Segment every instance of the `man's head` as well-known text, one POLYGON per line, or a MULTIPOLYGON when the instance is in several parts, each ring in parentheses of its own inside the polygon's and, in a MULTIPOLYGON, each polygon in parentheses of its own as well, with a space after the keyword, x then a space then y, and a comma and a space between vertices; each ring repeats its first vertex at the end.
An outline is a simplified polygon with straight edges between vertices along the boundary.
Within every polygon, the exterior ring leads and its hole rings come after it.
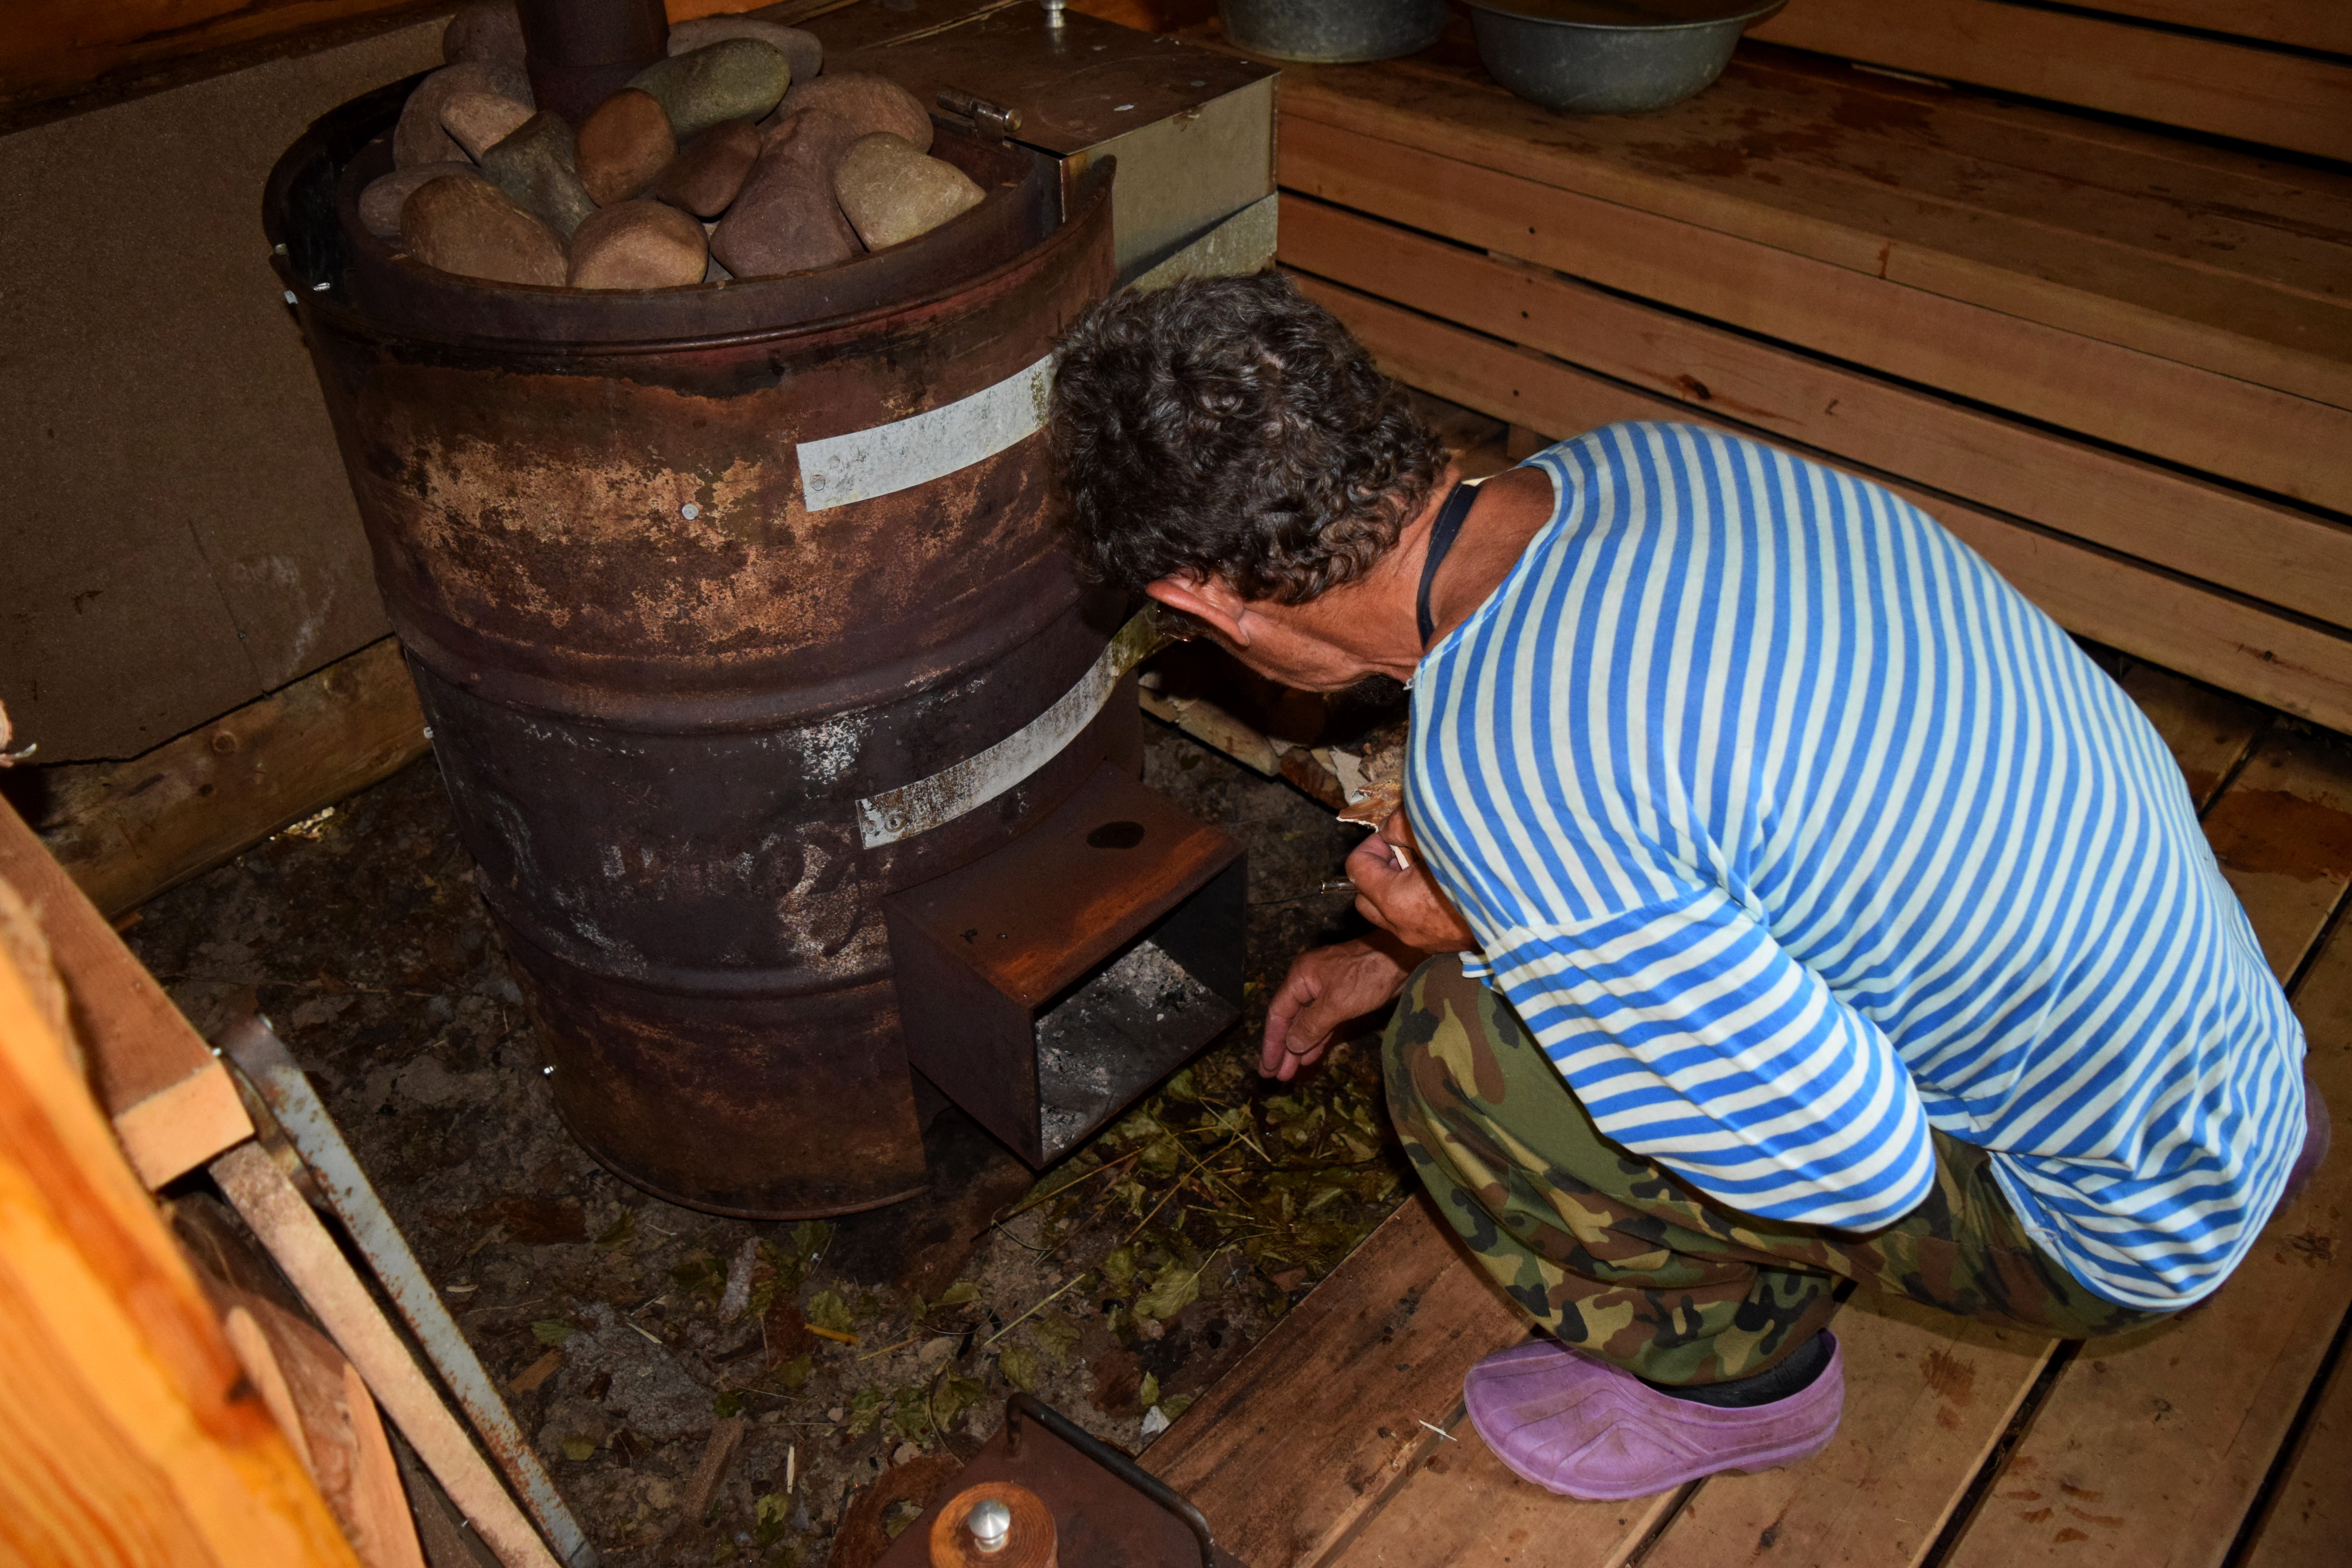
MULTIPOLYGON (((1343 326, 1276 273, 1249 277, 1189 281, 1152 293, 1115 297, 1087 314, 1066 336, 1053 393, 1054 450, 1073 504, 1080 559, 1093 577, 1128 592, 1147 589, 1258 652, 1252 664, 1286 657, 1224 628, 1245 607, 1311 628, 1315 616, 1296 614, 1331 590, 1363 580, 1429 500, 1447 465, 1442 444, 1343 326)), ((1311 684, 1342 684, 1363 672, 1289 667, 1267 671, 1311 684)))

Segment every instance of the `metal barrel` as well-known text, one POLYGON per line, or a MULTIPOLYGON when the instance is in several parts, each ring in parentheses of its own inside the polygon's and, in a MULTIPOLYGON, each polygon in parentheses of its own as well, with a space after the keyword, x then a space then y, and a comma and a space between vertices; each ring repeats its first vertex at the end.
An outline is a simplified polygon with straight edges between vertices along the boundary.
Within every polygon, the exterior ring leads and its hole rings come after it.
POLYGON ((264 219, 314 361, 371 544, 380 590, 410 662, 476 878, 526 989, 559 1110, 574 1136, 607 1167, 663 1198, 730 1215, 777 1218, 856 1211, 914 1194, 927 1179, 891 974, 882 898, 990 853, 1075 791, 1104 760, 1140 754, 1134 704, 1111 703, 1073 742, 1016 785, 941 827, 872 848, 862 843, 856 802, 933 774, 1015 733, 1086 674, 1117 626, 1116 610, 1083 592, 1064 545, 1036 415, 1053 342, 1113 280, 1108 178, 1064 193, 1051 162, 941 129, 940 149, 989 192, 980 208, 928 237, 824 273, 634 296, 474 285, 412 265, 364 233, 355 193, 389 164, 384 135, 407 83, 325 116, 278 163, 264 219))

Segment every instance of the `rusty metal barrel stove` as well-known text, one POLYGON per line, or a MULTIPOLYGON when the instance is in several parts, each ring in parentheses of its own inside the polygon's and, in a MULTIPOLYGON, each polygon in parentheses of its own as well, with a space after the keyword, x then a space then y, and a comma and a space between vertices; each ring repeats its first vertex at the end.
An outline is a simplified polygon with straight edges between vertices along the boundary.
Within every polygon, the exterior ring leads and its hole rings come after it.
POLYGON ((1140 745, 1133 703, 1110 703, 1036 771, 952 821, 877 846, 862 839, 857 803, 937 773, 1018 731, 1097 666, 1116 618, 1082 592, 1060 540, 1038 418, 1053 341, 1113 279, 1108 172, 1066 195, 1051 160, 942 127, 937 149, 988 191, 982 206, 926 237, 824 272, 628 296, 476 284, 414 265, 370 236, 355 217, 356 192, 389 166, 388 132, 409 82, 330 113, 286 153, 268 185, 265 220, 331 414, 391 618, 407 654, 480 889, 524 977, 562 1117, 608 1167, 669 1200, 761 1218, 846 1212, 901 1199, 926 1184, 919 1124, 893 987, 883 899, 987 856, 1140 745))

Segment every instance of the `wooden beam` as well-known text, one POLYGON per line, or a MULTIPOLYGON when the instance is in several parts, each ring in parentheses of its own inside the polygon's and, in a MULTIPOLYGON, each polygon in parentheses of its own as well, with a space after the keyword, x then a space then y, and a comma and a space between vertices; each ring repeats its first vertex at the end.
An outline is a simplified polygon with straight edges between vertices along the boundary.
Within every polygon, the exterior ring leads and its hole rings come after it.
POLYGON ((1352 129, 1307 117, 1325 104, 1286 96, 1280 157, 1282 184, 1292 191, 1551 269, 2132 449, 2338 511, 2352 510, 2352 409, 2313 401, 1753 240, 1396 142, 1374 142, 1352 129))
MULTIPOLYGON (((2063 540, 1957 500, 1827 457, 1823 458, 1890 487, 1938 519, 2063 626, 2108 645, 2336 729, 2352 729, 2352 641, 2128 560, 2063 540)), ((1459 329, 1339 287, 1306 278, 1303 291, 1325 303, 1364 341, 1389 373, 1412 386, 1548 433, 1574 433, 1623 419, 1675 419, 1743 428, 1733 420, 1612 383, 1542 355, 1459 329)))
POLYGON ((2352 158, 2352 65, 1991 0, 1907 0, 1899 6, 1871 0, 1796 0, 1751 32, 1762 40, 2332 158, 2352 158))
POLYGON ((1613 1504, 1566 1499, 1521 1479, 1502 1465, 1465 1422, 1455 1442, 1437 1444, 1424 1465, 1402 1484, 1353 1541, 1327 1561, 1330 1568, 1622 1568, 1654 1528, 1682 1505, 1688 1488, 1613 1504))
POLYGON ((114 918, 236 856, 281 828, 388 776, 427 750, 422 712, 396 641, 387 637, 279 690, 126 763, 69 765, 46 771, 51 803, 37 826, 49 851, 103 912, 114 918))
POLYGON ((195 1279, 13 963, 0 955, 0 1559, 68 1568, 116 1568, 124 1563, 211 1568, 261 1563, 358 1568, 335 1521, 244 1374, 195 1279))
POLYGON ((1576 282, 1551 271, 1480 254, 1322 203, 1294 199, 1283 213, 1282 263, 1765 430, 2339 626, 2352 626, 2352 527, 1809 357, 1576 282))
POLYGON ((251 1134, 251 1125, 225 1069, 152 976, 12 810, 0 802, 0 874, 37 912, 73 1005, 75 1026, 89 1060, 94 1089, 134 1170, 152 1187, 160 1187, 251 1134))
POLYGON ((1202 1510, 1224 1547, 1256 1568, 1311 1568, 1337 1552, 1444 1438, 1430 1428, 1456 1419, 1463 1377, 1476 1359, 1526 1337, 1528 1321, 1488 1284, 1425 1202, 1408 1200, 1145 1453, 1143 1464, 1202 1510))
POLYGON ((2336 0, 2074 0, 2084 8, 2314 50, 2352 55, 2352 10, 2336 0))

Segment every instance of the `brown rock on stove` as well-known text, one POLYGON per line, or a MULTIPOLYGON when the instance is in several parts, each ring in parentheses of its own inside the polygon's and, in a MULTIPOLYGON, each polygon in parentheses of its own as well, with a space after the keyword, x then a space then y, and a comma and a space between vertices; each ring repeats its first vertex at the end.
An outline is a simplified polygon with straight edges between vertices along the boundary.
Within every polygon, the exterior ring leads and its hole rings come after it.
POLYGON ((624 89, 609 97, 580 127, 574 151, 575 172, 591 198, 602 206, 635 196, 671 163, 677 148, 668 114, 655 98, 636 89, 624 89))
POLYGON ((667 51, 673 56, 689 52, 728 38, 748 38, 766 43, 785 56, 793 83, 814 79, 823 68, 823 44, 813 33, 746 16, 712 16, 672 24, 668 34, 667 51))
POLYGON ((870 73, 849 72, 820 77, 814 81, 794 84, 777 109, 776 115, 765 124, 772 142, 785 124, 804 112, 823 110, 845 121, 858 135, 886 132, 901 137, 926 153, 932 144, 934 126, 919 100, 899 85, 870 73))
POLYGON ((363 188, 357 201, 358 214, 363 226, 379 238, 395 243, 401 239, 403 209, 409 195, 429 180, 450 175, 479 180, 483 177, 470 163, 460 160, 424 164, 383 174, 363 188))
POLYGON ((754 121, 738 118, 713 126, 688 144, 659 174, 649 195, 703 218, 714 218, 726 210, 741 191, 762 150, 762 138, 754 121))
POLYGON ((843 214, 832 186, 831 160, 848 131, 827 114, 795 115, 782 134, 772 134, 744 187, 711 237, 713 253, 736 278, 774 275, 835 266, 856 258, 864 248, 843 214))
POLYGON ((509 98, 529 106, 532 100, 528 79, 520 69, 468 60, 448 66, 427 76, 412 92, 394 128, 393 147, 395 167, 407 168, 428 163, 453 161, 467 155, 442 125, 441 113, 450 100, 463 92, 483 92, 509 98))
POLYGON ((984 195, 965 173, 939 159, 929 157, 899 136, 885 132, 865 136, 846 150, 834 164, 833 184, 844 213, 868 250, 878 250, 926 234, 980 204, 984 195))
POLYGON ((600 289, 643 289, 698 284, 704 280, 709 259, 706 237, 701 224, 685 212, 654 200, 631 200, 602 208, 582 223, 571 240, 568 282, 574 288, 600 289))
POLYGON ((492 282, 559 286, 566 280, 566 263, 562 241, 549 226, 480 176, 451 174, 427 181, 408 196, 402 212, 402 242, 414 259, 446 272, 492 282))
POLYGON ((477 160, 530 120, 534 110, 528 105, 499 94, 470 90, 455 93, 443 107, 440 119, 444 129, 468 156, 477 160))

